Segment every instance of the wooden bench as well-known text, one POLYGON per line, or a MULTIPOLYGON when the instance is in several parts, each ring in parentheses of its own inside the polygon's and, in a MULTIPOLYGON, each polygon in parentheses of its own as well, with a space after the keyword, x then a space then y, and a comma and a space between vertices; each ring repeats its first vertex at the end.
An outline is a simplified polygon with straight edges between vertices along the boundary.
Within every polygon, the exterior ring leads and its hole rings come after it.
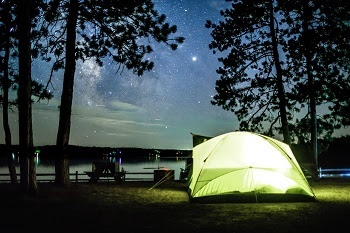
POLYGON ((126 180, 125 179, 125 171, 119 171, 119 165, 118 163, 110 162, 93 162, 92 166, 92 170, 91 172, 87 171, 84 172, 90 177, 90 182, 92 182, 96 183, 101 177, 110 178, 114 178, 114 179, 117 183, 121 183, 126 180))

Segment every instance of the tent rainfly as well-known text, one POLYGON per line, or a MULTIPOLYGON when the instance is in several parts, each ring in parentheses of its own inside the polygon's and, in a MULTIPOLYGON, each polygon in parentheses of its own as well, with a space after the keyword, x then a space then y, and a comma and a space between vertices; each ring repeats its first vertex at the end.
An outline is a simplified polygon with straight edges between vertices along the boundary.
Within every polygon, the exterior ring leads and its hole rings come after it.
POLYGON ((194 147, 192 156, 193 160, 188 179, 188 192, 191 201, 218 202, 236 201, 253 202, 300 201, 310 201, 315 200, 315 195, 300 167, 289 146, 281 141, 259 134, 241 131, 237 131, 224 134, 210 139, 194 147))

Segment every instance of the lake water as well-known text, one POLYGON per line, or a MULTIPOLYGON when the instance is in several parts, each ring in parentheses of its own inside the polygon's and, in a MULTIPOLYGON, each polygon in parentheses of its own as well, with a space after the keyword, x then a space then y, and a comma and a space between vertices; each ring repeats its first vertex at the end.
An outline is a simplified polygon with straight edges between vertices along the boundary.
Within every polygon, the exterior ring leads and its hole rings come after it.
MULTIPOLYGON (((70 166, 69 167, 71 175, 71 181, 74 181, 76 177, 74 173, 82 174, 86 171, 91 171, 93 162, 103 161, 118 162, 120 169, 124 169, 127 173, 126 176, 126 180, 131 180, 154 179, 153 171, 157 169, 167 169, 174 170, 174 179, 179 181, 180 177, 180 173, 181 169, 185 169, 186 163, 186 158, 182 157, 159 157, 137 158, 127 158, 109 157, 105 159, 99 158, 70 158, 69 161, 70 166), (134 172, 138 172, 153 173, 151 174, 128 174, 128 172, 132 173, 134 172)), ((38 181, 51 180, 55 178, 52 176, 40 176, 39 174, 47 173, 52 174, 55 172, 54 160, 43 160, 39 158, 41 157, 36 157, 36 169, 38 174, 37 179, 38 181)), ((7 174, 9 173, 7 165, 7 162, 5 158, 0 158, 0 174, 7 174)), ((17 175, 20 171, 18 158, 15 158, 17 175)), ((0 176, 0 181, 9 180, 9 176, 0 176)), ((88 179, 88 177, 84 175, 79 175, 79 179, 88 179)))

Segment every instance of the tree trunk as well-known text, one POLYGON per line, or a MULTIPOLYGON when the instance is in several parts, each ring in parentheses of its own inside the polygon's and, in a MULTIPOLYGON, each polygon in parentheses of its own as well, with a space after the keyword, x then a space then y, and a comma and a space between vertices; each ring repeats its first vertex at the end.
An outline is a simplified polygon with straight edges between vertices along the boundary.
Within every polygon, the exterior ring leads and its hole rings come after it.
POLYGON ((287 105, 287 101, 285 96, 285 92, 283 84, 283 78, 278 49, 278 44, 276 36, 276 31, 274 21, 274 13, 273 0, 271 0, 270 3, 270 26, 272 45, 273 53, 273 57, 275 65, 276 70, 277 82, 278 97, 279 101, 279 106, 281 121, 282 129, 284 140, 284 142, 290 145, 291 141, 290 136, 288 124, 286 107, 287 105))
POLYGON ((11 20, 10 11, 10 7, 7 3, 5 6, 7 9, 3 10, 6 15, 4 15, 4 23, 6 27, 4 37, 4 52, 5 50, 4 62, 3 91, 3 126, 5 134, 5 153, 7 160, 9 171, 11 181, 12 185, 18 183, 15 164, 12 155, 12 149, 11 151, 12 146, 11 131, 10 131, 8 110, 9 104, 8 99, 9 89, 11 85, 10 84, 8 69, 9 65, 10 47, 10 18, 11 20))
POLYGON ((67 24, 66 52, 64 77, 62 94, 61 99, 60 112, 59 125, 56 144, 59 151, 58 159, 57 157, 55 166, 56 178, 56 184, 60 185, 65 186, 69 185, 70 181, 69 176, 69 160, 68 156, 67 149, 69 143, 70 129, 71 119, 72 103, 73 95, 74 77, 76 65, 75 58, 76 32, 76 28, 78 13, 78 0, 71 0, 70 2, 68 19, 67 24))
POLYGON ((19 78, 18 101, 19 127, 19 141, 20 151, 21 173, 21 184, 25 192, 36 194, 38 190, 37 189, 36 175, 34 157, 32 123, 31 92, 31 43, 30 39, 31 21, 31 8, 32 0, 27 0, 25 1, 19 1, 18 6, 18 19, 19 23, 18 27, 19 31, 19 78))
POLYGON ((309 1, 303 1, 303 10, 302 14, 303 20, 302 25, 303 29, 303 33, 304 53, 306 61, 306 69, 308 81, 309 95, 309 110, 310 114, 311 134, 311 150, 315 163, 315 169, 318 178, 318 163, 317 128, 317 123, 316 100, 316 94, 313 74, 312 73, 312 62, 310 50, 311 48, 311 38, 309 32, 308 26, 310 22, 311 13, 310 9, 308 5, 309 1))

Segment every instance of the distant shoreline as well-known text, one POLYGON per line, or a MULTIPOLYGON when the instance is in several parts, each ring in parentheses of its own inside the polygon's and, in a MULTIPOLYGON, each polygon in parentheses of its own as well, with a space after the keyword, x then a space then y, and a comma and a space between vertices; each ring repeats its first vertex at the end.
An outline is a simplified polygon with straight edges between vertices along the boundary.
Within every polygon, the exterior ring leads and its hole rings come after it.
MULTIPOLYGON (((71 157, 103 157, 107 156, 114 157, 126 157, 130 158, 155 156, 160 157, 186 157, 191 156, 192 150, 166 149, 149 149, 143 148, 121 147, 116 148, 110 147, 99 147, 91 146, 93 147, 84 146, 68 145, 68 155, 71 157)), ((55 145, 47 145, 43 146, 36 146, 35 149, 39 154, 41 158, 55 158, 58 153, 55 145)), ((13 145, 12 148, 13 152, 17 154, 19 151, 19 145, 13 145)), ((0 157, 5 157, 5 155, 1 153, 6 145, 0 145, 0 157)))

